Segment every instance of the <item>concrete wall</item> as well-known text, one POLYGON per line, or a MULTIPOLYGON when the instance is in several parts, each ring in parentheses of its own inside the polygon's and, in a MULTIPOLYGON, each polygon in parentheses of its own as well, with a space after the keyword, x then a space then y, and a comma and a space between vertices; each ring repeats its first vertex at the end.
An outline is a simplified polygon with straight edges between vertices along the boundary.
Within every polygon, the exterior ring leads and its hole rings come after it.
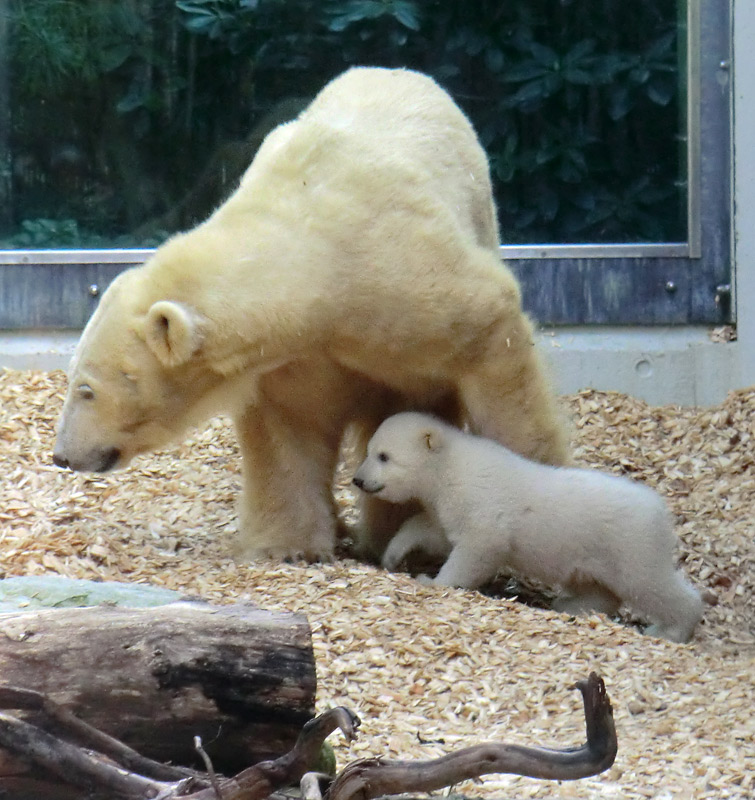
POLYGON ((733 385, 740 387, 755 385, 755 46, 755 3, 751 0, 733 0, 734 97, 733 128, 734 138, 734 255, 738 342, 738 372, 733 385))
POLYGON ((639 328, 559 329, 554 332, 543 332, 540 344, 548 361, 554 382, 561 393, 572 393, 586 387, 618 391, 641 398, 654 405, 677 404, 687 406, 708 406, 718 404, 731 389, 740 386, 740 342, 713 342, 709 329, 692 327, 639 328))
POLYGON ((565 393, 588 387, 625 392, 657 404, 710 405, 719 402, 732 389, 755 386, 755 46, 755 0, 732 0, 733 20, 733 216, 732 256, 738 339, 733 342, 713 342, 707 330, 695 328, 665 329, 592 329, 562 330, 543 337, 544 350, 549 359, 557 386, 565 393))

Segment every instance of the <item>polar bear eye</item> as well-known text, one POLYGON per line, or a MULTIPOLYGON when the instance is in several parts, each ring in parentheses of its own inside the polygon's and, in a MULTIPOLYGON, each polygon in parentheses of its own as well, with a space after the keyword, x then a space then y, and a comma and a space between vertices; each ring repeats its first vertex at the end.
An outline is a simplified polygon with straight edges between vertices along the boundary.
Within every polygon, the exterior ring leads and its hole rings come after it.
POLYGON ((379 452, 377 456, 377 457, 380 462, 384 462, 384 463, 389 461, 389 455, 385 452, 379 452))
POLYGON ((78 387, 77 391, 80 398, 84 400, 90 400, 94 399, 95 394, 93 389, 87 384, 83 384, 78 387))

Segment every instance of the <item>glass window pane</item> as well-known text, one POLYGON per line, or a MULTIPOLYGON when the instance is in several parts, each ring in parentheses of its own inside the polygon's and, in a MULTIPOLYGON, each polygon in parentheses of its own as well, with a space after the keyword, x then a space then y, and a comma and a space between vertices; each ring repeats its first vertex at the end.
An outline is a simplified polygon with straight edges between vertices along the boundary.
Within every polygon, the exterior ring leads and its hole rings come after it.
POLYGON ((275 125, 296 115, 325 82, 354 63, 414 67, 432 75, 451 92, 472 119, 490 158, 505 243, 681 242, 687 239, 685 0, 543 0, 440 2, 393 0, 0 0, 0 248, 151 246, 204 218, 233 188, 265 134, 275 125))

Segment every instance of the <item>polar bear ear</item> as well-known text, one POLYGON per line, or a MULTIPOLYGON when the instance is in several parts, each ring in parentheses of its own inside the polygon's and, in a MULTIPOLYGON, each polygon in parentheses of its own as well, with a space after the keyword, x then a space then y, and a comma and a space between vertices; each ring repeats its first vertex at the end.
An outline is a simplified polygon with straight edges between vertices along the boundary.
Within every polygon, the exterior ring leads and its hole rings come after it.
POLYGON ((441 447, 441 434, 436 430, 426 429, 423 434, 423 439, 426 449, 431 452, 437 452, 441 447))
POLYGON ((200 347, 203 337, 201 316, 188 306, 174 301, 158 301, 153 304, 147 313, 145 323, 145 339, 148 346, 159 360, 167 367, 174 367, 186 363, 200 347))

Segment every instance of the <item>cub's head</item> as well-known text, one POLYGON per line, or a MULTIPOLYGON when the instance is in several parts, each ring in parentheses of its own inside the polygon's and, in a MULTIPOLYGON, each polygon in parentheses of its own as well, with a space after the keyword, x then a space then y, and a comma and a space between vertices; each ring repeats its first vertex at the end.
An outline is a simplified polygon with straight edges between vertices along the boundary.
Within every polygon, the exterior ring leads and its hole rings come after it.
POLYGON ((142 302, 140 267, 121 274, 109 287, 85 329, 75 351, 69 372, 69 386, 59 423, 53 459, 57 465, 79 471, 103 472, 126 465, 136 454, 162 447, 177 437, 194 421, 188 412, 206 387, 193 361, 202 344, 204 320, 189 307, 174 301, 142 302))
POLYGON ((440 458, 446 444, 447 425, 430 416, 414 412, 405 412, 393 416, 384 421, 376 431, 368 444, 367 455, 355 474, 353 481, 356 486, 365 491, 390 502, 397 503, 426 498, 438 481, 437 473, 440 458))

